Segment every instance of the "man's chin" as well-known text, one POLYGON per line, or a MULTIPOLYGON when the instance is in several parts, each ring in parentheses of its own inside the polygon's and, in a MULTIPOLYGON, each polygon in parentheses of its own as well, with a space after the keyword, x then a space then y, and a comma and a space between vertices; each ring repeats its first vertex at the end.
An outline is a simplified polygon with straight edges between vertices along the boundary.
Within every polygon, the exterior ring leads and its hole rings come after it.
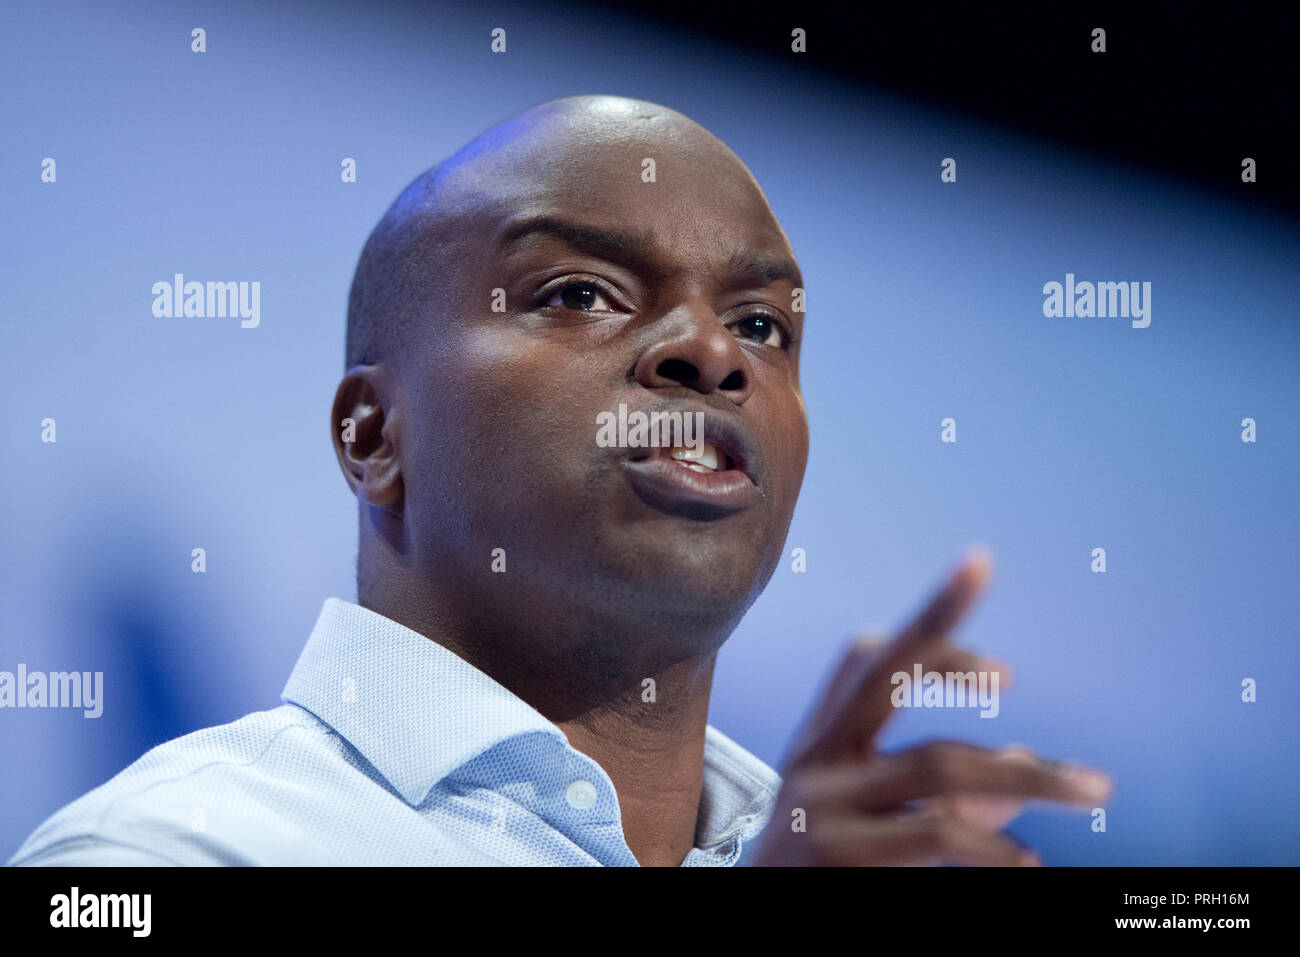
POLYGON ((724 621, 741 616, 762 589, 760 559, 749 552, 744 543, 709 541, 694 535, 676 543, 659 539, 618 555, 608 555, 601 564, 602 573, 630 608, 656 609, 666 618, 697 619, 703 617, 724 621))

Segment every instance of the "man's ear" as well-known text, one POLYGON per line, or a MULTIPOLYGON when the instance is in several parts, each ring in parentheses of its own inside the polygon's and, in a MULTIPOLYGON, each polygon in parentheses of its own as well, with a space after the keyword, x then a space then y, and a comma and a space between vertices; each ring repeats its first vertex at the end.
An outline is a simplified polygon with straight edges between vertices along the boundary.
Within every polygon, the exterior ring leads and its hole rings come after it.
POLYGON ((358 365, 348 371, 337 388, 332 411, 331 428, 336 455, 350 488, 360 500, 374 507, 389 509, 400 505, 403 497, 403 483, 398 448, 398 420, 393 400, 391 371, 382 365, 358 365))

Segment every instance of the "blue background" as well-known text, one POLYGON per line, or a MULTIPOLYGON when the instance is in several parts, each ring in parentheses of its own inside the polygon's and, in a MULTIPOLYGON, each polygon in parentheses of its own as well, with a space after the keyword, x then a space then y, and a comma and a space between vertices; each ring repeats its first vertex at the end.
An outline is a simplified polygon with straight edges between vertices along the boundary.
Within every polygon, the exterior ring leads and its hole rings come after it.
POLYGON ((783 566, 720 656, 710 721, 773 765, 851 635, 901 625, 971 541, 986 542, 997 558, 994 586, 960 631, 962 643, 1010 662, 1018 678, 993 721, 969 711, 902 712, 889 727, 888 747, 940 736, 1030 747, 1104 767, 1118 779, 1104 835, 1091 832, 1087 815, 1033 808, 1012 826, 1050 864, 1299 864, 1297 731, 1298 349, 1296 223, 1142 171, 906 101, 814 77, 793 55, 785 73, 757 73, 749 58, 581 8, 542 13, 498 3, 482 16, 444 6, 383 10, 299 5, 12 3, 1 46, 5 250, 3 544, 0 548, 0 669, 104 671, 104 717, 59 710, 0 710, 0 860, 49 814, 167 738, 275 705, 325 596, 355 597, 356 509, 332 454, 326 420, 341 367, 347 290, 362 241, 408 180, 496 121, 549 98, 587 92, 630 95, 680 109, 724 139, 752 169, 799 256, 810 297, 802 370, 813 438, 808 475, 787 547, 808 550, 805 575, 783 566), (196 280, 260 280, 262 321, 154 319, 150 286, 178 271, 196 280), (1042 286, 1070 272, 1081 279, 1152 282, 1152 322, 1044 318, 1042 286), (507 28, 508 54, 489 53, 489 30, 507 28), (958 159, 958 183, 940 183, 939 160, 958 159), (340 183, 341 158, 357 159, 358 183, 340 183), (956 418, 958 443, 941 444, 939 421, 956 418), (207 28, 207 53, 190 52, 192 27, 207 28), (1242 678, 1258 680, 1258 703, 1240 702, 1242 678), (190 572, 193 547, 207 548, 207 574, 190 572), (57 159, 58 183, 40 182, 43 157, 57 159), (1258 420, 1258 443, 1239 441, 1245 416, 1258 420), (1090 551, 1107 548, 1108 572, 1092 574, 1090 551), (44 417, 57 419, 57 444, 39 441, 44 417))

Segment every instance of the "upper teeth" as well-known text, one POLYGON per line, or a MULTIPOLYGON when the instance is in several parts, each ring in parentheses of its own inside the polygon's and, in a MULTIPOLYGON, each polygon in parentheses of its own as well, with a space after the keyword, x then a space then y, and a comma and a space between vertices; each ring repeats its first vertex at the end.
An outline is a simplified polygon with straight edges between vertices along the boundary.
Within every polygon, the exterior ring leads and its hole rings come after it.
POLYGON ((710 444, 703 444, 697 449, 681 447, 673 447, 669 449, 669 456, 685 467, 701 472, 716 471, 719 467, 720 462, 726 457, 710 444))

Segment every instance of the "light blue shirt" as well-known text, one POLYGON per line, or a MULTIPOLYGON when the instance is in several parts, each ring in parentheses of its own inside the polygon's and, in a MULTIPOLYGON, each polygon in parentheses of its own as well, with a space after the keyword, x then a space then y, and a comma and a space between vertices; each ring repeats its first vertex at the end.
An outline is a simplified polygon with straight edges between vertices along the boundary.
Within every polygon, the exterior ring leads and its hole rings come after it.
MULTIPOLYGON (((618 798, 611 779, 595 761, 573 748, 561 730, 505 687, 434 641, 358 604, 328 598, 275 709, 252 713, 232 723, 198 731, 157 746, 109 781, 54 814, 28 838, 9 865, 637 865, 624 839, 618 798)), ((733 866, 770 814, 781 779, 769 766, 708 725, 695 845, 682 866, 733 866)))

